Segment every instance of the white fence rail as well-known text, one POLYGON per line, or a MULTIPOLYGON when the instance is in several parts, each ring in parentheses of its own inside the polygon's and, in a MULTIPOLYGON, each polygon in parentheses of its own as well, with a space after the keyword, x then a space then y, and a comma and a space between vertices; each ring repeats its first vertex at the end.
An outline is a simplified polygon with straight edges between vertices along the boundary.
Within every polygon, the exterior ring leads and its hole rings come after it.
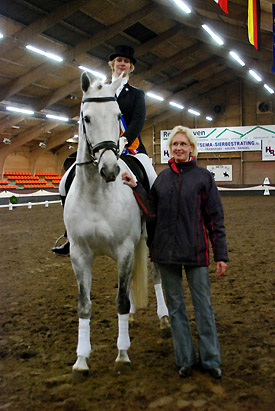
POLYGON ((13 210, 14 207, 21 207, 26 206, 30 209, 35 205, 45 205, 45 207, 48 207, 50 203, 51 204, 61 204, 61 200, 55 200, 53 201, 35 202, 22 203, 16 204, 9 203, 8 205, 0 205, 0 208, 8 208, 9 210, 13 210))

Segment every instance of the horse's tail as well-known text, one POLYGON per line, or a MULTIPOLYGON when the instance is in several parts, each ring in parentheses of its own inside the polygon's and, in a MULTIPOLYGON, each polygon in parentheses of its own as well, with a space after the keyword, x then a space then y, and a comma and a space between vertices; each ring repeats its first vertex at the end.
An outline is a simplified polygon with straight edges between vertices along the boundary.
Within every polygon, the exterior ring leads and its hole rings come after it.
POLYGON ((131 286, 135 308, 137 309, 146 307, 148 303, 148 278, 147 265, 148 251, 146 243, 146 230, 144 226, 143 233, 137 246, 135 250, 134 267, 133 272, 133 276, 131 286))

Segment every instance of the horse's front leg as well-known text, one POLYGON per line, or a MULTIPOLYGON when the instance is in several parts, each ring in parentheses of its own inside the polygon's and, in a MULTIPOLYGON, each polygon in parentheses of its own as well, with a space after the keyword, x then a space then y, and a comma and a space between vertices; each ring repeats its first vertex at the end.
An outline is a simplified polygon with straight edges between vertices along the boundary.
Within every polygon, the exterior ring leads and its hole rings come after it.
POLYGON ((130 301, 129 299, 130 285, 132 274, 134 259, 134 249, 133 251, 119 257, 118 262, 118 295, 117 293, 116 303, 118 315, 118 337, 117 341, 118 355, 116 359, 116 369, 120 371, 122 366, 130 364, 130 360, 128 356, 128 350, 130 346, 129 327, 129 321, 130 301))
POLYGON ((78 372, 83 374, 87 374, 89 369, 87 362, 91 351, 90 336, 90 321, 92 304, 90 299, 92 275, 91 270, 93 259, 93 252, 87 247, 84 249, 71 243, 70 249, 70 253, 72 265, 78 284, 78 314, 79 318, 78 331, 77 360, 73 366, 73 372, 78 372))

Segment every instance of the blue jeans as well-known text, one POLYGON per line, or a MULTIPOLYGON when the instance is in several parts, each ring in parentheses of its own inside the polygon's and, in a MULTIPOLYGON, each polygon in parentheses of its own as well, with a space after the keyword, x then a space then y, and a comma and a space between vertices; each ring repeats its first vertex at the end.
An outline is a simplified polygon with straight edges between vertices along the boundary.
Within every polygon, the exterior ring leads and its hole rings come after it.
MULTIPOLYGON (((195 316, 197 332, 198 332, 198 348, 200 361, 204 368, 215 368, 220 366, 220 351, 213 310, 211 304, 210 298, 211 294, 208 267, 202 267, 184 266, 188 283, 191 293, 195 316)), ((182 280, 182 265, 168 264, 159 264, 162 281, 165 291, 171 326, 177 367, 190 366, 196 363, 196 356, 192 338, 191 331, 187 315, 184 297, 184 290, 182 280)))

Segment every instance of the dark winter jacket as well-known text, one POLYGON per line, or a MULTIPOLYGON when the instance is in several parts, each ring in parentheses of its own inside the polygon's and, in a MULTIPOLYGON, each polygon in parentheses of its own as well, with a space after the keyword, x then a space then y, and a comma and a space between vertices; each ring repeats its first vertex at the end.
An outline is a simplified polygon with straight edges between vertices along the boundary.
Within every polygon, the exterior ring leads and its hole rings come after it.
POLYGON ((173 158, 169 162, 169 168, 162 171, 156 179, 149 195, 145 191, 141 185, 133 189, 134 194, 148 221, 155 220, 155 230, 153 242, 151 246, 151 258, 154 262, 174 264, 182 264, 196 266, 209 266, 209 248, 208 233, 212 244, 215 261, 228 261, 224 222, 223 208, 218 190, 214 180, 209 171, 197 166, 195 157, 190 162, 180 163, 179 170, 173 158))
POLYGON ((147 154, 146 150, 143 144, 139 135, 142 129, 144 124, 146 111, 144 91, 138 88, 132 86, 127 83, 123 88, 117 99, 120 109, 126 124, 127 128, 123 135, 127 138, 128 142, 128 146, 132 146, 131 145, 137 137, 139 141, 139 152, 147 154))

